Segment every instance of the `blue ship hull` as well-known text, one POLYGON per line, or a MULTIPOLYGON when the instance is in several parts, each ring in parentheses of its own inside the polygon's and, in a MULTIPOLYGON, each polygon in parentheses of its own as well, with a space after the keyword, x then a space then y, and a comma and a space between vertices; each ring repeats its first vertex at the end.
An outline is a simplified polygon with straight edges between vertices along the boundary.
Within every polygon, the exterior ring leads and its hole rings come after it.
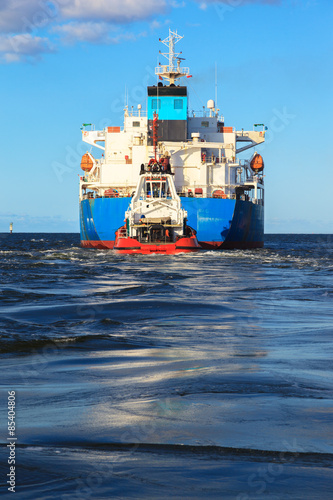
MULTIPOLYGON (((259 248, 264 246, 264 207, 248 201, 213 198, 196 198, 181 198, 183 207, 188 213, 188 224, 197 231, 197 238, 202 248, 209 249, 259 248)), ((83 200, 80 204, 80 223, 81 245, 88 248, 113 248, 115 237, 115 231, 124 224, 124 215, 129 206, 130 198, 98 198, 83 200)))

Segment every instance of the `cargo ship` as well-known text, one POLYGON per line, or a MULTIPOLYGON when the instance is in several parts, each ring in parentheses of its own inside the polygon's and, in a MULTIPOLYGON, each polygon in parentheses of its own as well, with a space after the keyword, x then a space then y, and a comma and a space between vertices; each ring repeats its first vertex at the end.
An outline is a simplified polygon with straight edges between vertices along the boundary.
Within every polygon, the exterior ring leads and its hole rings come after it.
MULTIPOLYGON (((246 131, 227 126, 213 99, 209 99, 206 106, 199 111, 191 110, 189 104, 188 87, 180 82, 192 76, 188 67, 182 67, 180 53, 176 53, 175 46, 183 37, 176 32, 169 30, 169 36, 160 42, 168 47, 168 52, 161 54, 167 58, 166 64, 161 64, 155 69, 156 83, 147 87, 147 99, 143 106, 139 104, 136 110, 125 105, 123 126, 110 125, 102 130, 96 130, 92 124, 82 126, 82 140, 91 147, 82 157, 81 166, 84 173, 80 177, 80 224, 81 246, 88 248, 113 249, 120 229, 126 226, 133 199, 137 199, 139 182, 145 168, 153 162, 167 163, 177 197, 180 201, 179 212, 186 211, 186 223, 191 229, 201 249, 243 249, 264 247, 264 164, 262 156, 255 150, 248 159, 238 159, 238 154, 264 143, 266 127, 262 124, 255 124, 252 130, 246 131), (92 153, 92 147, 102 151, 101 157, 97 158, 92 153)), ((156 214, 151 212, 147 216, 154 220, 156 214)), ((159 212, 160 219, 166 216, 159 212)))

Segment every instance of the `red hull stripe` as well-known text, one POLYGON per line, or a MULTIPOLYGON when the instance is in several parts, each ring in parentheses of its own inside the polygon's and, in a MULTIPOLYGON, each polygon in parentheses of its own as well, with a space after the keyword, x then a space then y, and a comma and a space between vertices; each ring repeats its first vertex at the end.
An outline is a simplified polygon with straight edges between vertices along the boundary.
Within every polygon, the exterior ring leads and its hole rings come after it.
POLYGON ((139 243, 135 238, 129 237, 119 237, 117 236, 115 241, 114 250, 120 253, 140 253, 144 254, 151 253, 156 253, 173 254, 186 251, 196 251, 200 248, 195 236, 183 237, 176 242, 161 242, 139 243))
POLYGON ((105 241, 99 240, 81 240, 81 246, 85 248, 105 249, 113 249, 114 245, 114 241, 108 240, 103 240, 105 241))
MULTIPOLYGON (((198 242, 202 249, 210 250, 219 249, 246 249, 261 248, 265 245, 262 241, 248 242, 245 241, 241 242, 210 242, 206 241, 204 242, 198 242)), ((113 249, 115 242, 110 240, 96 240, 98 241, 90 240, 81 240, 81 246, 85 248, 106 249, 113 249)), ((186 249, 186 246, 181 248, 186 249)))

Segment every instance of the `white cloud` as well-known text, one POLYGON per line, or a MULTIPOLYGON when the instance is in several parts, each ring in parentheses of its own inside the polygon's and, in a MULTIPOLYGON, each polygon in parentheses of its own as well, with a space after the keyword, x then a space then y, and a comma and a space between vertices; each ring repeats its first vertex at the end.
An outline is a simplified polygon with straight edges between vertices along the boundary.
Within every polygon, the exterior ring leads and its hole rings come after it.
POLYGON ((135 40, 140 37, 146 36, 146 31, 139 34, 135 34, 130 32, 119 32, 119 29, 107 23, 101 22, 72 22, 59 26, 55 26, 52 31, 60 35, 64 43, 69 44, 73 44, 79 42, 85 42, 99 44, 117 44, 122 41, 135 40))
POLYGON ((54 51, 46 36, 58 33, 62 42, 68 44, 79 42, 115 44, 128 40, 134 40, 147 33, 134 34, 127 31, 121 32, 121 26, 140 21, 144 21, 157 22, 155 18, 167 12, 171 9, 183 6, 184 2, 180 3, 175 0, 147 0, 143 1, 137 0, 0 0, 0 62, 16 62, 33 58, 37 59, 41 54, 54 51), (43 28, 43 36, 37 36, 43 28))
POLYGON ((184 8, 186 5, 185 1, 179 2, 176 1, 176 0, 172 0, 168 3, 170 3, 171 7, 176 8, 184 8))
POLYGON ((92 20, 101 20, 113 23, 128 23, 136 21, 148 19, 154 15, 162 14, 166 12, 167 8, 167 0, 161 0, 157 2, 155 0, 146 0, 144 1, 134 0, 66 0, 66 4, 60 7, 63 18, 77 20, 87 19, 92 20))
POLYGON ((167 0, 161 0, 157 3, 156 0, 145 0, 144 2, 139 0, 0 0, 0 33, 32 33, 35 29, 43 28, 55 22, 68 21, 72 22, 86 20, 90 23, 94 21, 117 24, 125 24, 150 19, 154 16, 162 14, 175 5, 173 1, 167 0))
POLYGON ((159 21, 155 20, 153 20, 150 25, 150 28, 153 30, 162 28, 161 27, 161 23, 159 21))
POLYGON ((39 28, 44 27, 51 22, 57 14, 57 10, 45 1, 37 0, 1 0, 0 9, 0 32, 5 33, 16 33, 31 32, 39 28))
POLYGON ((110 38, 108 43, 117 44, 121 43, 123 41, 133 41, 138 39, 138 38, 147 36, 147 32, 143 32, 139 34, 136 35, 136 34, 129 32, 123 32, 125 33, 121 33, 115 36, 110 38))
POLYGON ((21 60, 21 55, 16 53, 12 53, 8 52, 3 54, 3 60, 7 63, 11 63, 20 62, 21 60))
POLYGON ((171 20, 167 18, 168 19, 164 19, 163 22, 160 22, 156 20, 153 20, 150 24, 150 29, 154 31, 155 30, 164 30, 164 26, 169 26, 173 23, 172 22, 171 20))
POLYGON ((55 26, 52 31, 60 35, 64 42, 68 44, 72 44, 81 41, 93 43, 105 43, 109 37, 110 27, 107 23, 89 22, 72 22, 63 25, 55 26))
POLYGON ((50 43, 48 39, 28 34, 20 34, 12 36, 0 35, 0 60, 8 63, 39 59, 42 53, 47 53, 54 52, 54 48, 50 43))
MULTIPOLYGON (((200 8, 206 4, 210 3, 219 4, 225 4, 233 8, 248 4, 261 4, 276 5, 281 4, 282 0, 205 0, 205 2, 200 4, 200 8)), ((200 1, 202 0, 197 0, 200 1)))

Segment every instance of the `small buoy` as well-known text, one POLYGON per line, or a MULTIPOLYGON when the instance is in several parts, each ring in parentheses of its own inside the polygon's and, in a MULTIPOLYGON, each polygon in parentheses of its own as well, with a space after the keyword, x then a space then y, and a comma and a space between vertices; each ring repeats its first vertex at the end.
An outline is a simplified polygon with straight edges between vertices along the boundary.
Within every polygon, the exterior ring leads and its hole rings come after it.
POLYGON ((264 162, 262 156, 259 154, 255 154, 255 155, 251 161, 250 165, 252 170, 256 172, 259 172, 263 170, 264 168, 264 162))

